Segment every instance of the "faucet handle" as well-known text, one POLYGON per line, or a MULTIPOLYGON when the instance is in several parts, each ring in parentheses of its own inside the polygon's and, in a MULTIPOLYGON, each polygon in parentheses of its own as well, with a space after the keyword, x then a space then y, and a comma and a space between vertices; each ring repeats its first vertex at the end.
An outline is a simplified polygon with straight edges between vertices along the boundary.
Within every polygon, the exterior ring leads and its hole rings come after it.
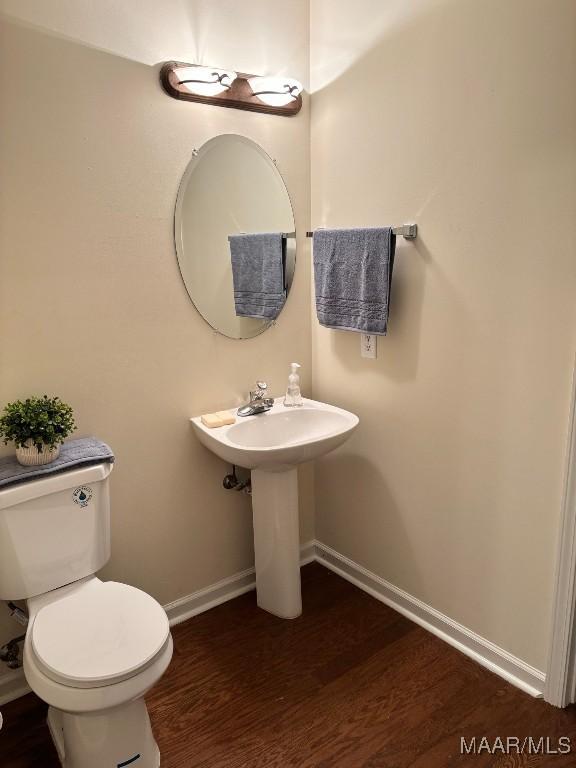
POLYGON ((268 386, 266 382, 262 381, 256 381, 257 390, 250 392, 250 400, 259 400, 263 399, 266 393, 268 386))

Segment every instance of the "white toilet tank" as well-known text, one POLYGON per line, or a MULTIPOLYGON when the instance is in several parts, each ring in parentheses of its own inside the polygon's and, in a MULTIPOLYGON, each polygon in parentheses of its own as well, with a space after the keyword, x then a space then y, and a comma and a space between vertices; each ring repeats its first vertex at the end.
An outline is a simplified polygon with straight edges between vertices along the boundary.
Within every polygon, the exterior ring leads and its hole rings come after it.
POLYGON ((23 599, 42 594, 95 573, 107 562, 110 556, 110 520, 109 477, 113 466, 110 462, 49 475, 0 489, 0 599, 7 600, 23 599))

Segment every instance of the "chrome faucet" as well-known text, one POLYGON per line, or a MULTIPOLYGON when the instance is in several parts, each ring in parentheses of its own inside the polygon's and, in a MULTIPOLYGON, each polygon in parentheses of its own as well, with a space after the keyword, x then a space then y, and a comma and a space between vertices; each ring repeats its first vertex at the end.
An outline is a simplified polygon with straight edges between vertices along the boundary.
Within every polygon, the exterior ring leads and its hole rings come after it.
POLYGON ((266 397, 267 387, 266 382, 260 381, 256 382, 257 389, 250 392, 250 402, 238 408, 237 415, 242 417, 260 414, 270 410, 274 404, 274 398, 266 397))

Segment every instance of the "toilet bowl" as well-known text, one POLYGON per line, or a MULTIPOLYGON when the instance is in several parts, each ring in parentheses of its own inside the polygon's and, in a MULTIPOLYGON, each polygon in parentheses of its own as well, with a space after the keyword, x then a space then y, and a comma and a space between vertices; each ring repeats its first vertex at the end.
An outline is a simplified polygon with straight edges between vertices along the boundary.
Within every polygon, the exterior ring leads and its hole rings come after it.
POLYGON ((24 674, 32 690, 49 705, 48 724, 61 764, 66 768, 159 768, 160 754, 152 733, 144 695, 159 680, 171 661, 173 646, 167 616, 161 605, 148 594, 130 585, 100 580, 94 573, 110 558, 108 479, 113 465, 98 464, 0 490, 0 599, 25 599, 28 609, 28 624, 24 647, 24 674), (82 504, 78 504, 80 489, 82 504))
POLYGON ((62 764, 69 768, 98 768, 133 764, 141 768, 156 768, 160 763, 159 751, 153 737, 143 697, 163 674, 171 659, 173 647, 166 612, 153 598, 136 588, 113 582, 103 582, 94 576, 28 601, 29 621, 24 650, 24 673, 31 688, 49 707, 48 724, 62 764))

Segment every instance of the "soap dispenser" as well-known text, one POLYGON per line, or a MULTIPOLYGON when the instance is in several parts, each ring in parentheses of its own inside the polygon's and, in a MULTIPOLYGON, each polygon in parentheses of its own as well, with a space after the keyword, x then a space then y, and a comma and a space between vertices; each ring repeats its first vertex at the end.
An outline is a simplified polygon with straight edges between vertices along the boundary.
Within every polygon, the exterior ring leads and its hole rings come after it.
POLYGON ((303 401, 300 388, 300 378, 297 370, 301 367, 299 363, 291 363, 291 372, 288 378, 288 384, 284 401, 284 406, 289 407, 303 406, 303 401))

